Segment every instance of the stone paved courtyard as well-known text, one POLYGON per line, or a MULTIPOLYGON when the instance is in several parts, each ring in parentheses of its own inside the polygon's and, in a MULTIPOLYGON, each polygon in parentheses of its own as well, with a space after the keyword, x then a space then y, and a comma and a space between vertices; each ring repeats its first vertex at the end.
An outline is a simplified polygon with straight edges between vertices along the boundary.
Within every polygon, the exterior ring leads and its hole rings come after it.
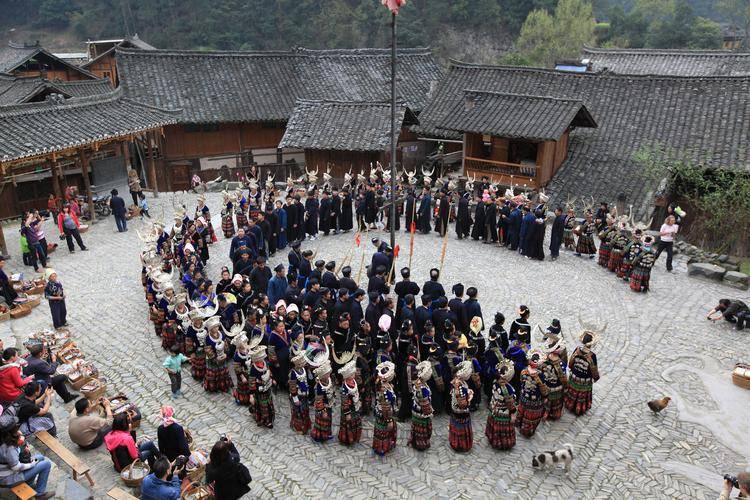
MULTIPOLYGON (((748 332, 736 332, 724 324, 709 324, 704 313, 724 296, 749 300, 749 294, 687 277, 683 260, 678 259, 673 273, 666 273, 660 260, 648 294, 636 294, 593 262, 564 252, 558 262, 531 262, 507 250, 458 239, 451 233, 442 280, 447 289, 458 281, 477 288, 486 320, 500 310, 511 320, 519 303, 531 306, 531 321, 546 326, 552 318, 559 318, 569 340, 580 328, 578 321, 609 325, 597 349, 602 378, 595 386, 593 410, 579 419, 566 412, 560 421, 543 423, 531 441, 520 436, 512 452, 495 452, 484 438, 485 409, 472 415, 476 443, 470 454, 458 455, 448 447, 446 416, 436 417, 432 449, 422 454, 407 447, 408 424, 400 424, 397 451, 382 460, 371 453, 372 419, 366 421, 362 444, 347 449, 334 441, 323 446, 293 434, 288 427, 289 407, 285 394, 276 395, 277 420, 274 430, 258 430, 246 408, 235 405, 229 395, 208 395, 188 375, 183 388, 186 398, 176 401, 176 418, 190 428, 199 444, 209 448, 222 432, 231 435, 253 477, 252 494, 260 498, 374 498, 716 498, 723 474, 747 468, 750 455, 750 392, 732 386, 730 373, 735 362, 748 360, 748 332), (559 448, 562 443, 573 443, 576 457, 569 477, 560 470, 533 472, 530 463, 533 452, 559 448), (644 402, 663 395, 673 396, 673 404, 659 416, 652 415, 644 402)), ((165 355, 149 321, 140 281, 138 221, 132 221, 128 233, 117 234, 111 216, 82 236, 92 251, 70 255, 61 247, 51 261, 68 293, 68 316, 73 336, 115 389, 132 397, 144 413, 143 433, 155 436, 159 404, 170 401, 168 379, 160 365, 165 355)), ((417 235, 412 275, 421 284, 439 258, 442 239, 433 235, 417 235)), ((81 454, 94 468, 95 498, 103 498, 108 489, 119 482, 105 449, 81 454)), ((52 326, 48 308, 44 303, 28 317, 0 325, 7 346, 12 334, 19 342, 32 330, 52 326)), ((341 260, 351 246, 353 233, 306 242, 321 258, 341 260)), ((220 267, 228 262, 228 240, 221 240, 210 248, 209 276, 215 280, 220 267)), ((13 259, 6 267, 11 273, 21 269, 15 226, 4 227, 13 259)), ((164 203, 167 218, 172 217, 171 197, 164 195, 150 200, 152 214, 159 216, 164 203)), ((61 439, 70 446, 63 422, 67 408, 56 398, 61 439)), ((220 228, 218 195, 209 195, 208 204, 214 212, 214 227, 220 228)), ((408 260, 408 234, 397 235, 403 251, 398 268, 408 260)), ((356 252, 352 264, 356 278, 361 254, 356 252)), ((286 262, 286 250, 270 260, 286 262)), ((51 224, 47 228, 51 241, 57 238, 51 224)), ((369 261, 372 247, 367 242, 365 262, 369 261)), ((190 210, 195 196, 188 195, 190 210)), ((339 418, 334 414, 334 433, 339 418)))

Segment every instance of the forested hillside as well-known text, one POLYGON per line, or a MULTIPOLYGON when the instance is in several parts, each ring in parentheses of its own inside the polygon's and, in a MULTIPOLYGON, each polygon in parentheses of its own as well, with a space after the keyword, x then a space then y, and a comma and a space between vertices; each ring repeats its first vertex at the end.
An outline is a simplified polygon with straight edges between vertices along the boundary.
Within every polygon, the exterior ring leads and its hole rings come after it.
MULTIPOLYGON (((387 12, 378 0, 0 0, 2 40, 31 41, 38 39, 47 45, 70 49, 79 48, 82 40, 136 33, 143 39, 160 48, 205 49, 284 49, 297 46, 324 48, 386 46, 389 33, 387 12)), ((495 63, 513 47, 529 14, 536 9, 547 9, 552 19, 558 0, 409 0, 400 15, 399 43, 405 46, 433 46, 440 56, 495 63)), ((680 46, 715 46, 718 41, 719 25, 707 19, 720 20, 723 12, 716 7, 718 2, 745 2, 749 0, 593 0, 591 13, 596 20, 613 22, 599 23, 594 42, 635 46, 675 45, 680 46), (698 35, 666 36, 675 30, 699 31, 698 35), (648 37, 643 33, 653 28, 661 30, 664 36, 648 37), (660 6, 655 13, 653 5, 660 6)))

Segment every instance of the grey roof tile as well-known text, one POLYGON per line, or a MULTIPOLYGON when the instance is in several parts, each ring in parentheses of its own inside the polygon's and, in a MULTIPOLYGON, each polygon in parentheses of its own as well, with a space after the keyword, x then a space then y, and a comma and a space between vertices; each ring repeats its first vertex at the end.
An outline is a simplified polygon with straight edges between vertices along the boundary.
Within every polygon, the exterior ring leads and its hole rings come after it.
POLYGON ((0 161, 5 162, 30 157, 128 135, 175 123, 179 112, 160 109, 139 103, 125 97, 120 89, 106 94, 101 94, 83 98, 72 98, 59 103, 43 102, 4 107, 0 108, 0 161))
POLYGON ((447 130, 493 135, 498 137, 517 138, 542 141, 549 140, 558 140, 571 125, 596 128, 596 124, 586 108, 580 100, 491 92, 487 91, 465 90, 461 101, 455 103, 449 115, 438 125, 447 130))
POLYGON ((745 76, 750 75, 750 52, 737 52, 726 50, 631 49, 602 49, 585 47, 582 51, 581 58, 590 60, 593 64, 593 71, 597 72, 606 70, 618 74, 675 76, 745 76))
MULTIPOLYGON (((127 95, 139 101, 166 108, 179 108, 185 110, 181 121, 194 123, 227 122, 287 121, 291 115, 297 99, 369 102, 388 100, 390 95, 390 51, 385 49, 320 50, 299 49, 288 51, 240 52, 150 51, 117 48, 119 80, 127 95)), ((441 70, 429 49, 399 49, 398 56, 399 98, 416 112, 423 108, 431 87, 443 76, 441 70)))
MULTIPOLYGON (((286 127, 285 133, 278 147, 326 150, 359 151, 386 151, 390 146, 390 102, 354 102, 298 100, 286 127)), ((412 115, 404 103, 400 103, 396 109, 396 123, 402 124, 407 113, 412 115)), ((410 116, 411 121, 415 120, 410 116)))
POLYGON ((39 94, 46 91, 59 93, 67 97, 83 97, 112 92, 108 79, 84 80, 67 82, 59 81, 50 81, 40 77, 15 77, 8 75, 0 75, 0 106, 6 106, 25 103, 31 100, 39 94))

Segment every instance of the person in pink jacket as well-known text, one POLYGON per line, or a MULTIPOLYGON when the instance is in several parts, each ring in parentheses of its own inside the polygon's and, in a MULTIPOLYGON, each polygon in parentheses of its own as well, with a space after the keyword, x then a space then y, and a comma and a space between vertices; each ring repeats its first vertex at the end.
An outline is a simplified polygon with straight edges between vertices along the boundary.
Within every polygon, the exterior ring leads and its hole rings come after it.
POLYGON ((79 230, 80 225, 78 217, 67 204, 63 206, 57 218, 57 223, 61 238, 64 236, 70 253, 74 253, 73 237, 74 238, 82 251, 87 251, 88 249, 83 243, 79 230))

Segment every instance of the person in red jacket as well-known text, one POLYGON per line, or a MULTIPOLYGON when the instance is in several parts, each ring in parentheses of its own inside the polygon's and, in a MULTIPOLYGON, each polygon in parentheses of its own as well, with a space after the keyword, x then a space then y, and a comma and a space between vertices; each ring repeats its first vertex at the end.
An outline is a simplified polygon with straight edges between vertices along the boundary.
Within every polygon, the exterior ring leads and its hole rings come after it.
POLYGON ((0 367, 0 403, 4 407, 15 401, 21 396, 23 387, 30 382, 34 380, 34 376, 22 377, 21 372, 21 368, 18 362, 18 351, 14 348, 7 348, 2 353, 3 364, 0 367))
POLYGON ((88 251, 82 240, 79 230, 80 225, 78 217, 75 212, 71 210, 70 206, 67 204, 62 207, 62 210, 57 217, 57 222, 61 237, 64 235, 70 253, 74 253, 73 237, 74 238, 82 251, 88 251))

